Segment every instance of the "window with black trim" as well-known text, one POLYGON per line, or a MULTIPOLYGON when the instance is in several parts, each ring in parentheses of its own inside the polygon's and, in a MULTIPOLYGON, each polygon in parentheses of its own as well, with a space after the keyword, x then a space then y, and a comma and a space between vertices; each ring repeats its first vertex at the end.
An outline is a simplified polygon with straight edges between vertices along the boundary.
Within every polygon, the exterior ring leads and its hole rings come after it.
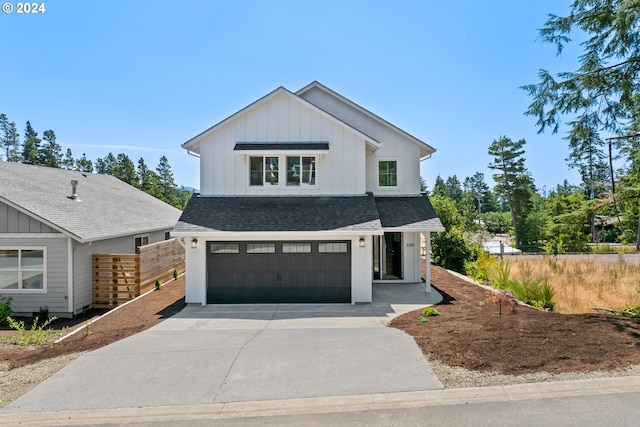
POLYGON ((21 291, 46 290, 45 277, 45 248, 23 248, 21 249, 0 249, 0 291, 21 291))

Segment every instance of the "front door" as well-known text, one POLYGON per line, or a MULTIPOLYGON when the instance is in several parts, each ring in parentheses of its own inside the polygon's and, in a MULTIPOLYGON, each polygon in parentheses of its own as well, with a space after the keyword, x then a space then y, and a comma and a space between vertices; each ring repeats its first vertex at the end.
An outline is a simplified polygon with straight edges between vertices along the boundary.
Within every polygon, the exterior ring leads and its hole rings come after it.
POLYGON ((384 233, 384 237, 374 236, 373 260, 374 272, 374 279, 391 280, 403 279, 402 264, 402 233, 398 232, 384 233))

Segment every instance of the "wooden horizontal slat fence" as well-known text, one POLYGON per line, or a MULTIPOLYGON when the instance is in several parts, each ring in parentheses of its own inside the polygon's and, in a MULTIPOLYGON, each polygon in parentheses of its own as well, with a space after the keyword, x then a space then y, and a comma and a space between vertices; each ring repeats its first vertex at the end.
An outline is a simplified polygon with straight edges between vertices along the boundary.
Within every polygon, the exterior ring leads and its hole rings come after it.
POLYGON ((185 270, 185 258, 184 249, 175 238, 160 242, 138 247, 135 254, 92 254, 93 283, 93 308, 111 308, 128 301, 146 292, 154 287, 157 279, 163 283, 173 278, 174 268, 181 275, 185 270))

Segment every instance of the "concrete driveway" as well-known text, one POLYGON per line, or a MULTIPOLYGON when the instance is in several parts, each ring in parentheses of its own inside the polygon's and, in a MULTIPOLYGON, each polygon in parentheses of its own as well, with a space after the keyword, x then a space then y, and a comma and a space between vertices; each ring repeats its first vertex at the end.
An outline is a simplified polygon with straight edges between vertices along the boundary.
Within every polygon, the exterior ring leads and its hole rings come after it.
POLYGON ((390 319, 404 312, 439 302, 442 298, 435 291, 426 295, 424 285, 387 284, 374 286, 374 304, 294 304, 190 306, 151 329, 82 356, 5 408, 1 412, 18 412, 112 408, 234 402, 431 390, 442 388, 413 339, 399 330, 385 327, 390 319))

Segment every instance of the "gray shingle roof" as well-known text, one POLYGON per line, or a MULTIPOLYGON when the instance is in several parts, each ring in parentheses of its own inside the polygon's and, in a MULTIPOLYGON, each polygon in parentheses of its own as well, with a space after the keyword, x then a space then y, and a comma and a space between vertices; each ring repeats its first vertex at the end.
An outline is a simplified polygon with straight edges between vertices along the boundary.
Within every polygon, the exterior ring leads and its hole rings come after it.
POLYGON ((185 209, 174 231, 179 232, 201 232, 224 231, 240 232, 261 231, 381 231, 380 222, 373 196, 355 196, 353 197, 193 197, 185 209))
POLYGON ((407 230, 429 230, 438 231, 443 228, 426 195, 421 197, 375 197, 368 195, 347 197, 193 197, 185 209, 173 232, 180 233, 221 232, 338 231, 368 232, 379 235, 385 227, 401 227, 407 230))
POLYGON ((419 197, 415 196, 411 197, 376 197, 375 200, 383 228, 392 228, 396 227, 408 230, 415 229, 416 231, 428 229, 435 231, 440 231, 444 230, 438 217, 426 194, 424 194, 419 197))
POLYGON ((72 171, 0 161, 0 200, 15 206, 38 219, 69 235, 76 240, 83 242, 141 233, 164 229, 170 230, 175 224, 181 214, 179 210, 111 176, 72 171), (69 199, 71 192, 71 180, 78 180, 77 192, 80 202, 69 199))

